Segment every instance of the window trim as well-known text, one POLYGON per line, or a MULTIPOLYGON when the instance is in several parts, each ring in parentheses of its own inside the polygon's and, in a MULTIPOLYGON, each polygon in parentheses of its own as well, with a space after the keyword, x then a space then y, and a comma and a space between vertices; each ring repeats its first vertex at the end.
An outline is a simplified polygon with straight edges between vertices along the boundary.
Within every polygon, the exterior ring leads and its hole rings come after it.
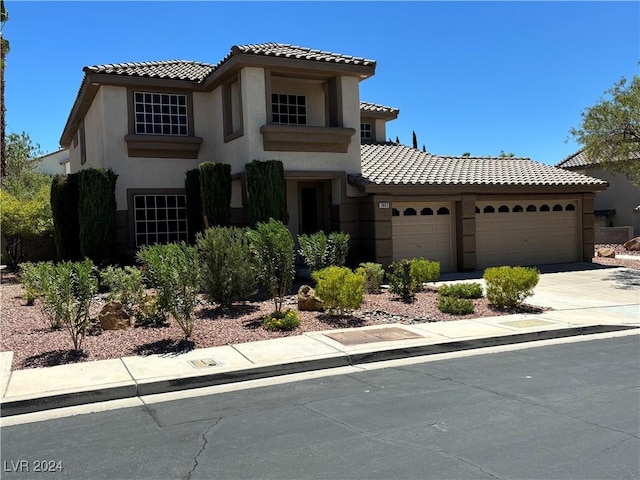
POLYGON ((124 138, 127 148, 129 157, 152 158, 172 158, 197 159, 202 138, 194 136, 193 92, 184 90, 166 88, 146 87, 142 88, 127 87, 128 133, 124 138), (136 134, 135 129, 135 92, 174 94, 185 95, 187 104, 187 135, 164 135, 136 134))
POLYGON ((243 108, 242 89, 241 78, 239 74, 224 83, 221 88, 222 95, 223 117, 223 140, 226 143, 240 137, 244 136, 244 127, 243 108), (233 85, 237 83, 238 95, 238 113, 233 110, 233 85), (236 112, 238 116, 239 127, 236 131, 233 127, 233 117, 236 112))

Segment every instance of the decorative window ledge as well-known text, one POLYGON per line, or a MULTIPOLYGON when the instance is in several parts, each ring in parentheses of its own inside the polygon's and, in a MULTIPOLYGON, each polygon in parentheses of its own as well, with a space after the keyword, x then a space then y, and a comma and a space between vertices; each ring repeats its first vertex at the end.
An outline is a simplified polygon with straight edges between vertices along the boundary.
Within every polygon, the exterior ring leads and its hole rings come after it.
POLYGON ((276 125, 271 124, 264 125, 259 129, 263 136, 264 150, 269 151, 321 152, 346 153, 351 142, 351 138, 357 131, 353 128, 327 127, 288 125, 276 125))
POLYGON ((198 137, 182 136, 142 135, 129 134, 123 138, 127 144, 128 152, 129 157, 160 158, 197 159, 202 138, 198 137))

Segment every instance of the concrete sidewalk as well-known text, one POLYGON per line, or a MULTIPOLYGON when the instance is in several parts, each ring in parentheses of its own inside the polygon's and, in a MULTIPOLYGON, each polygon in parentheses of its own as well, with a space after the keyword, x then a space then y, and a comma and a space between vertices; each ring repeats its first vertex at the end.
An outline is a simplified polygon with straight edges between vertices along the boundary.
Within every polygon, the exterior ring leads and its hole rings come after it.
MULTIPOLYGON (((534 295, 526 302, 554 309, 540 314, 522 314, 446 322, 439 322, 405 325, 396 324, 306 333, 302 335, 249 343, 193 350, 187 353, 138 356, 41 368, 10 371, 12 352, 1 352, 0 388, 3 396, 0 405, 2 417, 62 407, 183 390, 303 372, 402 358, 565 337, 634 329, 640 334, 640 271, 621 268, 606 268, 589 264, 567 264, 544 269, 534 295)), ((444 276, 442 284, 457 281, 481 281, 481 271, 466 275, 452 274, 444 276)))

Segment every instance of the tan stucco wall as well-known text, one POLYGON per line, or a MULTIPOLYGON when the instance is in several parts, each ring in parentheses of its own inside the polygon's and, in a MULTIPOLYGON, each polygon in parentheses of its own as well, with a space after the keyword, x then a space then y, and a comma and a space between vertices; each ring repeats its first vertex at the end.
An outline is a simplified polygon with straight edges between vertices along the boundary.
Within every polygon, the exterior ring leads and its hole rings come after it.
POLYGON ((614 174, 610 172, 595 168, 588 168, 578 172, 583 173, 589 176, 602 179, 609 183, 607 190, 597 192, 595 197, 594 206, 594 210, 599 210, 616 209, 616 214, 612 220, 613 226, 632 226, 634 219, 633 209, 640 204, 640 187, 635 186, 622 174, 614 174))
POLYGON ((375 122, 375 140, 378 142, 384 142, 387 140, 386 135, 386 121, 383 119, 376 119, 375 122))

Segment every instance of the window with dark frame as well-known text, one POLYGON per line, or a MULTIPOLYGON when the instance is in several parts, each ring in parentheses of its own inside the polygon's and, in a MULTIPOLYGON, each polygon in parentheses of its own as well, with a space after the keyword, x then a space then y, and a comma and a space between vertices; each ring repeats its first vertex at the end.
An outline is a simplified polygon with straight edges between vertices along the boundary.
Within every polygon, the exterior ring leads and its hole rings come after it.
POLYGON ((188 136, 189 132, 188 119, 187 96, 183 94, 142 92, 134 92, 135 134, 148 135, 159 135, 188 136))
POLYGON ((372 124, 370 123, 360 123, 361 140, 372 140, 373 138, 373 131, 372 124))
POLYGON ((276 94, 275 92, 272 96, 272 123, 284 125, 307 125, 307 114, 306 97, 302 95, 276 94))
POLYGON ((162 244, 171 242, 188 241, 186 202, 186 194, 143 194, 133 196, 135 241, 136 247, 144 245, 162 244))

